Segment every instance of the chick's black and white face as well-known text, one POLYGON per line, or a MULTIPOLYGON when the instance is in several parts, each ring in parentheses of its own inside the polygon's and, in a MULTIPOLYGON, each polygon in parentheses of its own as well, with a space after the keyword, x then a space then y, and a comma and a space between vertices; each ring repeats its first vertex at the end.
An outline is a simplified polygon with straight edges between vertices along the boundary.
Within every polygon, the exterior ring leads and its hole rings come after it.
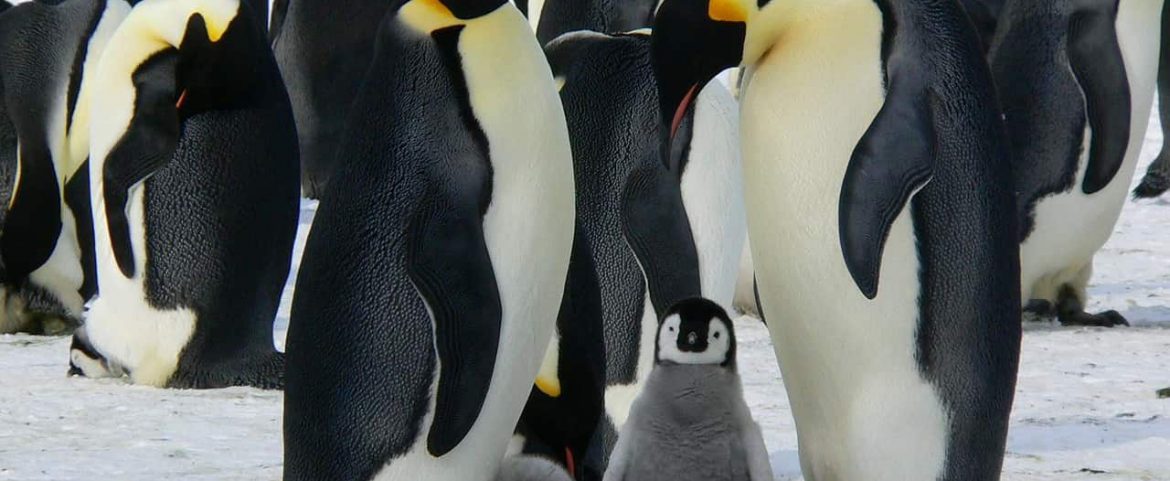
POLYGON ((725 364, 731 352, 733 339, 730 330, 723 320, 718 317, 710 317, 704 320, 674 313, 667 316, 660 326, 658 338, 658 352, 657 361, 691 365, 704 364, 725 364))

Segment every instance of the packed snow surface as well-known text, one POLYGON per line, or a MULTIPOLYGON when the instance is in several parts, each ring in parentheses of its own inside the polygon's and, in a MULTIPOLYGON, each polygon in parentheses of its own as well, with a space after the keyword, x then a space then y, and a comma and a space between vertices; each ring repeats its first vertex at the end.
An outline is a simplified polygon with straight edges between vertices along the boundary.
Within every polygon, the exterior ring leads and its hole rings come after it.
MULTIPOLYGON (((1170 399, 1157 399, 1156 390, 1170 387, 1170 199, 1127 203, 1113 237, 1097 258, 1090 311, 1117 309, 1134 324, 1128 328, 1064 328, 1050 324, 1027 324, 1004 475, 1005 480, 1170 480, 1170 399)), ((281 393, 247 388, 200 391, 165 390, 129 385, 123 380, 66 378, 69 339, 11 335, 0 336, 0 480, 279 480, 282 468, 281 393)), ((758 321, 744 317, 737 321, 740 362, 746 397, 764 431, 777 480, 801 480, 794 425, 767 331, 758 321)), ((1155 117, 1143 151, 1138 179, 1161 146, 1161 134, 1155 117)), ((277 324, 275 343, 282 348, 292 291, 288 288, 277 324)), ((316 206, 305 201, 298 236, 297 261, 316 206)))

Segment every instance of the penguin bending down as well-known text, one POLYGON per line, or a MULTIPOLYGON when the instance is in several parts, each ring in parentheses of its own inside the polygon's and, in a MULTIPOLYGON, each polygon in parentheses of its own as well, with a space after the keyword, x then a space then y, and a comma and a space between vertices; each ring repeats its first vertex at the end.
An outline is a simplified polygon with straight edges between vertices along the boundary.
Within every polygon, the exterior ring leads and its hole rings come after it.
POLYGON ((1028 302, 1028 310, 1043 316, 1056 316, 1062 324, 1108 326, 1127 324, 1124 318, 1114 310, 1095 315, 1084 312, 1094 255, 1109 239, 1126 199, 1148 123, 1158 65, 1159 19, 1163 4, 1161 0, 1092 1, 1076 0, 1041 2, 1014 0, 1006 2, 990 56, 1016 164, 1015 174, 1019 205, 1022 300, 1028 302))
POLYGON ((748 220, 759 292, 796 422, 802 468, 806 479, 850 479, 915 481, 999 479, 1020 348, 1019 268, 1010 161, 993 87, 975 32, 954 0, 842 0, 702 1, 669 0, 659 9, 654 36, 655 61, 664 79, 664 113, 686 109, 688 95, 722 69, 742 62, 748 69, 742 92, 741 125, 748 220))
POLYGON ((278 388, 283 386, 283 356, 272 347, 272 325, 289 267, 298 213, 296 140, 291 111, 275 62, 250 8, 236 0, 150 0, 137 5, 114 34, 101 61, 93 80, 82 86, 81 100, 91 102, 92 127, 90 172, 97 252, 99 293, 70 356, 74 368, 91 377, 126 371, 135 383, 184 388, 211 388, 238 385, 278 388), (116 366, 112 373, 101 366, 116 366))
POLYGON ((585 30, 603 33, 615 33, 626 32, 651 27, 656 9, 662 0, 532 0, 526 7, 526 15, 541 44, 544 45, 563 34, 575 31, 585 30))
POLYGON ((0 17, 0 201, 6 207, 0 211, 0 283, 0 333, 23 331, 38 334, 66 334, 79 324, 83 305, 94 293, 92 225, 89 202, 86 150, 72 151, 70 142, 75 137, 88 135, 87 109, 78 102, 79 87, 84 75, 90 72, 111 34, 130 8, 123 0, 72 0, 58 3, 29 2, 5 10, 0 17))
MULTIPOLYGON (((323 193, 331 176, 341 161, 338 156, 338 144, 347 130, 346 118, 373 59, 377 28, 394 3, 386 0, 275 0, 270 28, 273 48, 291 99, 300 145, 302 191, 307 198, 318 199, 323 193)), ((379 83, 385 79, 370 79, 379 83)))
POLYGON ((742 197, 735 101, 721 84, 714 84, 697 95, 695 105, 676 118, 679 141, 673 150, 661 149, 665 128, 659 118, 656 84, 650 56, 650 38, 646 32, 612 35, 577 31, 550 42, 546 49, 555 76, 562 81, 561 97, 565 106, 576 171, 578 234, 575 242, 584 244, 581 263, 576 250, 566 299, 581 303, 590 296, 599 297, 597 308, 579 313, 559 331, 549 352, 561 359, 559 366, 594 358, 604 363, 604 414, 598 427, 584 425, 538 436, 527 427, 555 425, 595 407, 591 370, 569 369, 542 370, 529 406, 555 400, 560 410, 526 414, 519 433, 526 436, 527 452, 542 453, 564 463, 578 478, 599 479, 630 405, 652 367, 654 335, 659 315, 671 304, 684 298, 704 295, 730 306, 738 259, 746 234, 742 197), (594 337, 594 326, 600 327, 605 349, 593 357, 583 350, 594 337), (586 460, 581 460, 580 440, 590 441, 586 460), (553 449, 528 449, 538 442, 554 445, 553 449), (587 261, 595 267, 590 271, 576 268, 587 261), (561 444, 572 447, 565 456, 561 444), (594 295, 585 286, 598 290, 594 295))
POLYGON ((1159 154, 1151 164, 1138 187, 1134 191, 1135 198, 1155 198, 1170 190, 1170 142, 1166 142, 1170 137, 1170 2, 1166 2, 1163 7, 1161 18, 1161 38, 1157 84, 1159 117, 1163 136, 1163 146, 1159 154))
POLYGON ((506 0, 412 0, 397 2, 382 24, 369 78, 357 98, 339 159, 343 159, 321 201, 298 278, 287 342, 289 361, 284 420, 285 480, 430 480, 487 481, 494 478, 549 343, 566 279, 575 220, 572 160, 563 112, 549 67, 522 15, 506 0))
POLYGON ((655 366, 633 406, 604 477, 605 481, 771 481, 773 476, 761 431, 743 398, 742 385, 736 369, 736 344, 733 324, 723 308, 705 298, 683 300, 669 309, 658 327, 655 354, 655 366))

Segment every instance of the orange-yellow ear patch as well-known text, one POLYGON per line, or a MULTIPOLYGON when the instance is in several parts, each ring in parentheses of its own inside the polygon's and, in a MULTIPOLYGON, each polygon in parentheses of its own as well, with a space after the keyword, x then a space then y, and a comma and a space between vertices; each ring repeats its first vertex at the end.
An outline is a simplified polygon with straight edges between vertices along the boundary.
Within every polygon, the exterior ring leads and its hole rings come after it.
POLYGON ((747 13, 743 4, 740 0, 709 0, 708 14, 709 18, 716 21, 731 22, 746 22, 747 18, 747 13))
POLYGON ((448 18, 454 17, 450 10, 443 4, 441 0, 415 0, 410 3, 416 3, 430 11, 432 14, 443 17, 448 18))

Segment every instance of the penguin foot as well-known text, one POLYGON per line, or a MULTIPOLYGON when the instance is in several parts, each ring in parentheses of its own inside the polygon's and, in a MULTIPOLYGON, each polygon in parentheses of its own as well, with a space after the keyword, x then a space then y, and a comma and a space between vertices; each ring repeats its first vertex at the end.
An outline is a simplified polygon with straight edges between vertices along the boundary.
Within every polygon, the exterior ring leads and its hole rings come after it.
POLYGON ((1045 299, 1031 299, 1023 308, 1024 319, 1031 321, 1042 321, 1051 319, 1057 317, 1056 307, 1052 302, 1045 299))
POLYGON ((1104 327, 1129 326, 1128 321, 1116 311, 1110 310, 1097 314, 1090 314, 1082 311, 1074 313, 1065 313, 1059 316, 1059 322, 1064 326, 1087 326, 1104 327))
POLYGON ((1155 161, 1155 165, 1165 165, 1167 169, 1159 169, 1152 167, 1145 175, 1140 183, 1133 191, 1133 197, 1137 199, 1145 199, 1158 197, 1170 189, 1170 160, 1159 159, 1155 161))

